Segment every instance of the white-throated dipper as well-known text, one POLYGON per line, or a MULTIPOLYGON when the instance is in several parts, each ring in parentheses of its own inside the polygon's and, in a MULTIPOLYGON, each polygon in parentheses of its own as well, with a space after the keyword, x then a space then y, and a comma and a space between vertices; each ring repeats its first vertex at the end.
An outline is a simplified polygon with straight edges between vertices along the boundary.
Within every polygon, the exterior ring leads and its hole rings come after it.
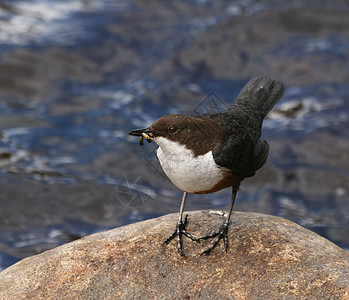
POLYGON ((182 247, 182 234, 194 241, 199 241, 203 239, 215 238, 209 248, 202 252, 202 254, 209 254, 222 238, 224 242, 226 252, 228 248, 228 228, 237 192, 242 179, 253 176, 257 170, 263 166, 268 156, 269 148, 267 141, 260 139, 263 120, 268 113, 282 96, 284 91, 283 84, 268 77, 259 77, 250 80, 242 90, 233 104, 225 111, 221 113, 207 114, 196 117, 176 114, 163 116, 148 128, 132 130, 128 134, 141 137, 140 143, 143 144, 144 137, 150 143, 152 139, 158 144, 157 156, 165 173, 174 184, 184 192, 180 208, 178 221, 174 233, 165 240, 164 244, 168 243, 177 235, 177 245, 180 255, 184 255, 182 247), (202 194, 211 193, 232 186, 231 204, 227 217, 217 232, 200 238, 196 238, 186 231, 187 215, 183 222, 183 212, 188 193, 202 194))

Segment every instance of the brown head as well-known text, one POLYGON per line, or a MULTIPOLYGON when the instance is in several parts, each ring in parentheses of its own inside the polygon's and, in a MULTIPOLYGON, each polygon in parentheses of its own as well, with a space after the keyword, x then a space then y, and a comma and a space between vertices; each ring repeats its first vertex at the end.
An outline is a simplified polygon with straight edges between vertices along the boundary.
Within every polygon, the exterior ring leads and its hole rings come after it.
POLYGON ((165 115, 158 120, 148 128, 134 130, 128 133, 131 135, 142 136, 147 139, 156 139, 158 137, 162 137, 186 146, 187 148, 192 150, 195 156, 202 155, 211 150, 218 145, 221 137, 222 130, 219 124, 209 119, 198 117, 193 117, 184 115, 175 114, 171 115, 165 115))

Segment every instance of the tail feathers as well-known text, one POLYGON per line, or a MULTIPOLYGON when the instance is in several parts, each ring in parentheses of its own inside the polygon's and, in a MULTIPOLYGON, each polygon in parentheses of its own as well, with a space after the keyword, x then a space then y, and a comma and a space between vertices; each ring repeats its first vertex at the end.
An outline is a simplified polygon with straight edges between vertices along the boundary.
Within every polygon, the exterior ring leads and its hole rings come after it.
POLYGON ((244 87, 238 96, 233 105, 238 105, 251 107, 255 111, 261 114, 263 118, 265 117, 282 96, 284 92, 284 85, 280 82, 275 80, 268 77, 257 77, 250 80, 244 87))

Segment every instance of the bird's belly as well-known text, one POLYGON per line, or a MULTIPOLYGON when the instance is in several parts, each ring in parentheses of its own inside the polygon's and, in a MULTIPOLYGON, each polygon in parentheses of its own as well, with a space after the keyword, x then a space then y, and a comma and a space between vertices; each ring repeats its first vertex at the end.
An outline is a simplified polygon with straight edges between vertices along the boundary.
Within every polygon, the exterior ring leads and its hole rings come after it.
POLYGON ((177 146, 172 149, 162 149, 160 146, 157 151, 157 156, 165 173, 172 182, 180 189, 189 193, 201 193, 212 192, 220 189, 214 189, 215 186, 225 178, 224 173, 220 167, 215 162, 213 158, 212 151, 200 156, 194 157, 191 150, 186 149, 184 146, 177 146))

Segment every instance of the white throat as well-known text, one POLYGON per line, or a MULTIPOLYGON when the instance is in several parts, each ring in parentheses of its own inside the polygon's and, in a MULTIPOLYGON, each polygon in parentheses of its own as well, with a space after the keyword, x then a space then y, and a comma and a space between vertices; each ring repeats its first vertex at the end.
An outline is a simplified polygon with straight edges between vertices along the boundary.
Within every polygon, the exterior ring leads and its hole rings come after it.
POLYGON ((174 184, 179 188, 189 193, 201 192, 209 190, 217 184, 223 177, 220 167, 216 164, 213 158, 212 151, 200 156, 194 157, 193 153, 191 150, 180 144, 163 137, 155 137, 154 140, 158 145, 157 156, 165 173, 174 184))

